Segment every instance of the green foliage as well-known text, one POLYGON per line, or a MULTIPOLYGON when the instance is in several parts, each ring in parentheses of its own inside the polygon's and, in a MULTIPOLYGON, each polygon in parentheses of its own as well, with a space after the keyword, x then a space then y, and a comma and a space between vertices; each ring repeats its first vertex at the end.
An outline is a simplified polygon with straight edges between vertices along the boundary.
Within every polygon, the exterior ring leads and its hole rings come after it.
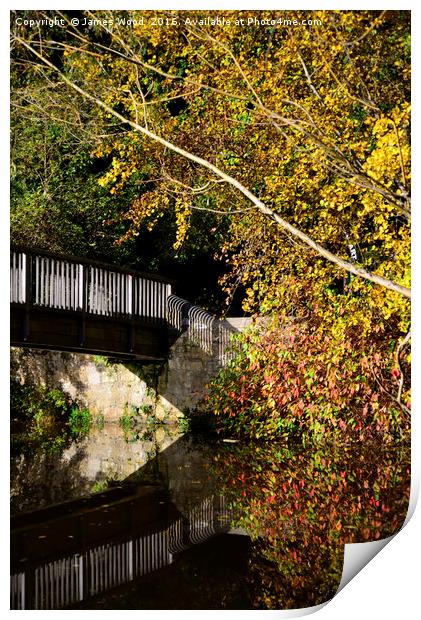
POLYGON ((154 433, 157 427, 158 427, 164 423, 155 417, 153 410, 153 405, 149 404, 142 404, 144 405, 137 406, 131 405, 130 407, 126 405, 125 409, 122 415, 119 419, 119 425, 123 430, 126 441, 133 442, 140 440, 153 440, 154 433))
POLYGON ((93 355, 92 358, 94 362, 98 365, 103 366, 110 366, 113 364, 112 363, 108 357, 101 355, 93 355))
POLYGON ((131 406, 130 411, 126 406, 123 413, 119 419, 119 425, 125 433, 133 429, 137 421, 137 412, 135 408, 131 406))
POLYGON ((94 483, 92 490, 93 493, 100 493, 105 491, 108 490, 111 481, 107 479, 103 479, 105 480, 100 480, 94 483))
POLYGON ((41 449, 48 453, 58 453, 69 444, 72 439, 80 438, 89 432, 91 417, 87 409, 81 409, 65 394, 58 389, 50 390, 44 386, 28 385, 23 385, 12 379, 11 386, 11 450, 12 454, 31 452, 41 449))
POLYGON ((90 411, 86 408, 81 409, 77 407, 73 406, 70 412, 69 423, 70 431, 73 437, 78 437, 83 436, 88 434, 91 428, 92 424, 92 417, 90 411))
POLYGON ((96 414, 92 421, 92 426, 100 430, 103 430, 105 425, 105 418, 103 414, 96 414))
MULTIPOLYGON (((37 122, 30 122, 16 112, 13 116, 12 128, 11 219, 11 237, 14 242, 54 251, 61 251, 81 256, 105 256, 112 260, 123 260, 123 253, 113 246, 113 239, 125 230, 121 223, 111 222, 122 208, 122 198, 118 201, 99 185, 97 180, 101 173, 97 171, 86 144, 82 140, 75 146, 72 132, 50 120, 48 114, 37 122)), ((32 88, 35 92, 37 87, 35 83, 32 88)))

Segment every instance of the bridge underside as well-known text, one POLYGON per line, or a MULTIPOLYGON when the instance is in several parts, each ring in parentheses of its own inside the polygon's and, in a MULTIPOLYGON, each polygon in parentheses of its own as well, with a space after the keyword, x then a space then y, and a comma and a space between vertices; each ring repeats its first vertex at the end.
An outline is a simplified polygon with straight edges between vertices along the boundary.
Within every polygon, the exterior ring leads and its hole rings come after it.
POLYGON ((130 320, 123 318, 100 316, 79 312, 35 307, 27 308, 20 304, 11 304, 11 345, 16 346, 105 355, 123 359, 130 359, 147 362, 163 361, 167 357, 169 345, 167 323, 161 320, 142 319, 130 320))

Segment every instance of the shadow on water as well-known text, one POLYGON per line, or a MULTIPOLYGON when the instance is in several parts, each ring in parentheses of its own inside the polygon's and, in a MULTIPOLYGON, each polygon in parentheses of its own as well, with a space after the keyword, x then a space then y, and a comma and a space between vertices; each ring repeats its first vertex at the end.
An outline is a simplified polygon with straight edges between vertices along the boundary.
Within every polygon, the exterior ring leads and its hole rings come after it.
MULTIPOLYGON (((53 609, 61 608, 98 609, 284 609, 310 606, 326 601, 334 595, 341 579, 344 544, 384 538, 396 532, 404 522, 409 498, 409 455, 407 449, 376 446, 289 448, 275 444, 237 444, 202 440, 183 435, 160 444, 161 451, 138 445, 144 464, 136 467, 135 442, 125 443, 131 471, 123 468, 115 472, 120 483, 104 492, 60 503, 12 517, 12 608, 53 609)), ((88 486, 87 480, 99 476, 91 467, 90 474, 81 475, 82 489, 88 486)), ((89 451, 89 446, 79 447, 78 458, 89 451)))

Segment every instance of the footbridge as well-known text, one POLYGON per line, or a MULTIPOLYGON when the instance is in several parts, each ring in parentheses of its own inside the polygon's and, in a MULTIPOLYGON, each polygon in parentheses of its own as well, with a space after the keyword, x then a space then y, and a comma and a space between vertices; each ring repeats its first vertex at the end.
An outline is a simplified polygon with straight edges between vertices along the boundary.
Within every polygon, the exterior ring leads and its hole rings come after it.
MULTIPOLYGON (((11 247, 11 345, 16 346, 106 355, 139 360, 148 363, 167 359, 170 343, 180 334, 188 329, 193 339, 211 353, 215 332, 213 324, 217 319, 203 310, 174 295, 174 281, 164 277, 90 260, 20 247, 11 247)), ((221 350, 228 340, 230 329, 222 330, 219 345, 221 350)))

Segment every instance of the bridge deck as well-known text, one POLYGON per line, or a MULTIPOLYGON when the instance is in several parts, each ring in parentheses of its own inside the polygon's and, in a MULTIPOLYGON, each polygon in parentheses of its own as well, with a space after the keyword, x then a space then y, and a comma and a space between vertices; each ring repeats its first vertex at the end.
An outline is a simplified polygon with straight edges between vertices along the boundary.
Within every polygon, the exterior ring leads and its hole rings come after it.
POLYGON ((11 345, 18 346, 96 353, 135 358, 147 361, 164 359, 168 352, 168 299, 172 293, 172 281, 152 274, 147 274, 84 259, 21 248, 11 248, 11 345))

